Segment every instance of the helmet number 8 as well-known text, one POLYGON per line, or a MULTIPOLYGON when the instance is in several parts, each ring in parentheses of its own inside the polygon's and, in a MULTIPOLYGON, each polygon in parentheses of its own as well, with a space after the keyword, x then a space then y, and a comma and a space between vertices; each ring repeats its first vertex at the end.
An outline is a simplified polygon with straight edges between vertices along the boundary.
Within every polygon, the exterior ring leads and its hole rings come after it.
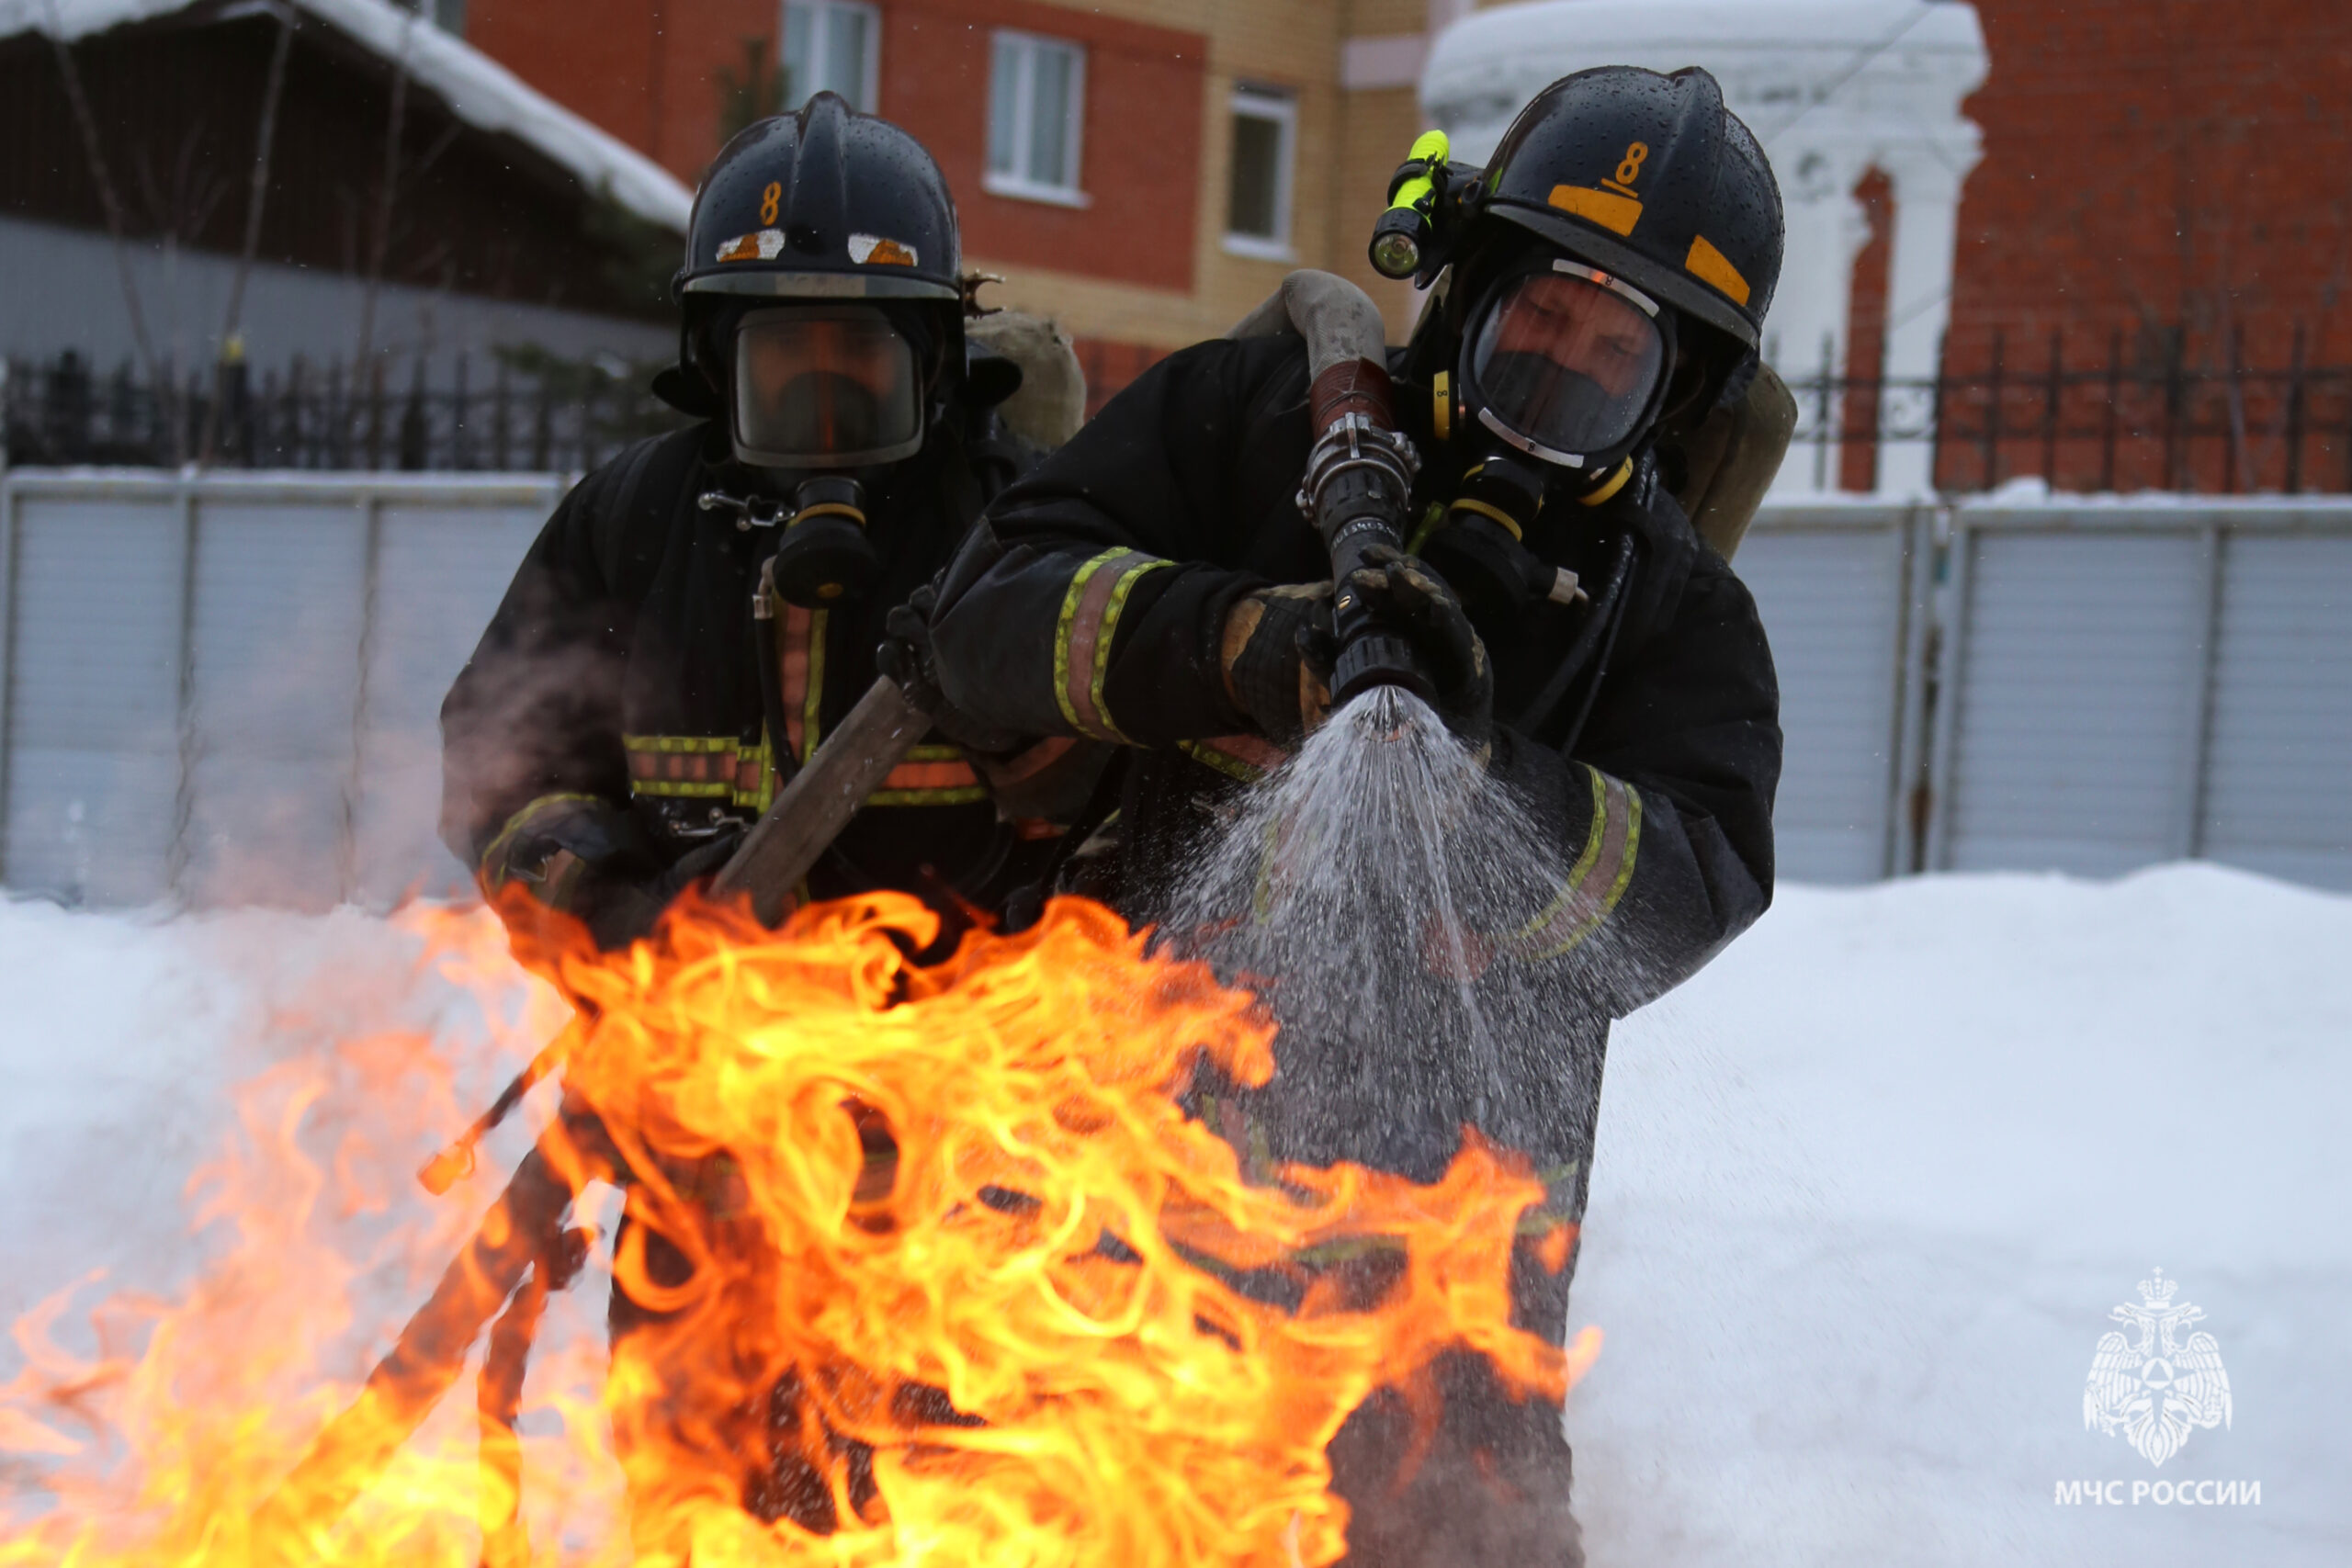
POLYGON ((1623 160, 1615 170, 1615 179, 1618 184, 1630 186, 1635 182, 1650 150, 1645 142, 1636 140, 1629 144, 1623 160))
POLYGON ((777 218, 781 194, 781 182, 771 181, 765 187, 763 193, 760 209, 760 220, 764 225, 773 225, 777 218))

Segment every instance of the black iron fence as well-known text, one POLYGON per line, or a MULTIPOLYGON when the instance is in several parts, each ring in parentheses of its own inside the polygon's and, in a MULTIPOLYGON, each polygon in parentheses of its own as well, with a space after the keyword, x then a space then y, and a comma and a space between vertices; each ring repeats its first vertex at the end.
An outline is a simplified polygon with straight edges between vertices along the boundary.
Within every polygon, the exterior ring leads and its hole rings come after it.
POLYGON ((2154 491, 2203 493, 2336 493, 2352 491, 2352 366, 2307 366, 2300 335, 2285 367, 2249 367, 2234 350, 2223 367, 2190 367, 2177 352, 2157 361, 2127 362, 2120 334, 2110 340, 2103 364, 2070 367, 2055 333, 2023 357, 1996 332, 1982 369, 1917 381, 1816 376, 1790 381, 1801 412, 1790 466, 1809 465, 1816 488, 1866 490, 1875 481, 1875 454, 1882 446, 1932 445, 1934 488, 1948 493, 1983 491, 2019 478, 2041 478, 2054 490, 2081 492, 2154 491))
MULTIPOLYGON (((2352 366, 2318 367, 2190 368, 2180 363, 2125 365, 2120 341, 2101 367, 2067 367, 2055 339, 2031 367, 2019 365, 1996 336, 1984 369, 1928 381, 1818 376, 1792 380, 1800 419, 1788 465, 1794 477, 1822 489, 1871 490, 1882 448, 1930 445, 1935 488, 1951 494, 1985 491, 2019 477, 2038 477, 2062 491, 2352 492, 2352 366)), ((418 362, 401 369, 379 358, 357 375, 342 363, 253 373, 238 365, 159 390, 125 363, 103 374, 71 352, 49 362, 9 361, 1 408, 9 462, 362 470, 562 471, 590 468, 632 439, 677 425, 681 417, 650 395, 646 369, 504 355, 484 362, 458 355, 436 385, 418 362)))
POLYGON ((564 471, 590 468, 638 436, 676 427, 683 418, 650 396, 644 369, 520 356, 482 362, 457 355, 434 385, 422 360, 399 368, 379 358, 356 374, 342 362, 313 367, 298 358, 279 371, 233 365, 158 388, 126 362, 103 374, 70 351, 48 362, 8 361, 0 409, 8 461, 14 465, 98 465, 362 470, 564 471))

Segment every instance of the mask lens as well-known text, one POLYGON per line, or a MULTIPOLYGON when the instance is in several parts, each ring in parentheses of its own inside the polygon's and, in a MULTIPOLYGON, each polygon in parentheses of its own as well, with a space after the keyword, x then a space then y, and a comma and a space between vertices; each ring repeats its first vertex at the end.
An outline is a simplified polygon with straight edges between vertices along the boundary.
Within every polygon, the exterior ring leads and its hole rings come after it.
POLYGON ((1665 344, 1657 322, 1630 299, 1585 277, 1554 272, 1532 276, 1510 287, 1489 310, 1476 338, 1471 369, 1484 406, 1513 432, 1553 451, 1577 456, 1606 450, 1633 434, 1662 372, 1665 344))
POLYGON ((812 467, 890 460, 912 451, 922 438, 919 386, 912 349, 884 315, 869 307, 818 310, 777 309, 747 314, 738 330, 735 358, 735 438, 741 456, 775 467, 812 467))

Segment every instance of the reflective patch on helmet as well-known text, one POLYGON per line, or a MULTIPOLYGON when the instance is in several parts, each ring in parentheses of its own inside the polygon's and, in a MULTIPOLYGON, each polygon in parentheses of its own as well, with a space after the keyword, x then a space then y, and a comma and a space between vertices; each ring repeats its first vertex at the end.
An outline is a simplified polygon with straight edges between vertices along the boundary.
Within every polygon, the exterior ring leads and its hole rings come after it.
POLYGON ((912 267, 918 265, 917 254, 913 247, 894 240, 872 235, 853 233, 848 242, 849 255, 854 265, 888 265, 912 267))
POLYGON ((781 230, 771 228, 738 236, 723 243, 718 249, 715 261, 719 264, 775 259, 785 248, 785 236, 781 230))
POLYGON ((1739 305, 1747 305, 1752 289, 1745 277, 1721 252, 1702 236, 1694 237, 1686 260, 1686 270, 1694 276, 1710 285, 1739 305))
POLYGON ((1641 215, 1644 205, 1638 199, 1600 189, 1558 185, 1552 189, 1548 199, 1551 206, 1623 235, 1630 236, 1641 215))

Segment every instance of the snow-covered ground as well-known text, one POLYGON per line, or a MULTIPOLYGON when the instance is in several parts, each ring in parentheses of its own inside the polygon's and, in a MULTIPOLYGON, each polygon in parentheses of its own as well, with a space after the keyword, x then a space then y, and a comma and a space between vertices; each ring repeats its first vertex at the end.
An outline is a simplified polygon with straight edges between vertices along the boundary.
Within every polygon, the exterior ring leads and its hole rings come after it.
MULTIPOLYGON (((1768 919, 1690 985, 1620 1029, 1611 1053, 1592 1205, 1572 1315, 1606 1330, 1602 1359, 1570 1401, 1581 1507, 1595 1568, 1785 1564, 2336 1565, 2352 1561, 2352 1441, 2335 1423, 2352 1395, 2352 1186, 2335 1165, 2352 1077, 2352 901, 2195 864, 2101 884, 2013 875, 1935 878, 1849 892, 1788 887, 1768 919), (2198 1432, 2161 1471, 2081 1421, 2083 1382, 2109 1313, 2158 1266, 2205 1312, 2233 1382, 2233 1425, 2198 1432), (2260 1482, 2258 1506, 2132 1505, 2132 1482, 2260 1482), (2114 1479, 2117 1506, 2053 1502, 2057 1483, 2114 1479)), ((0 1313, 9 1316, 93 1267, 118 1283, 163 1284, 187 1258, 181 1184, 220 1141, 230 1083, 338 1028, 404 1026, 478 1038, 476 1004, 420 958, 414 934, 347 911, 323 919, 254 912, 160 922, 0 903, 0 1313)))
POLYGON ((1931 878, 1851 891, 1787 888, 1766 920, 1690 984, 1621 1028, 1612 1043, 1574 1318, 1604 1326, 1606 1348, 1569 1408, 1595 1567, 1669 1564, 2342 1564, 2352 1561, 2352 1440, 2342 1422, 2352 1383, 2352 1188, 2341 1164, 2352 1062, 2352 901, 2208 866, 2183 864, 2104 884, 2010 874, 1931 878), (2198 1432, 2161 1470, 2083 1425, 2083 1392, 2097 1339, 2156 1266, 2208 1314, 2235 1397, 2231 1427, 2198 1432), (2260 1481, 2259 1506, 2133 1506, 2129 1482, 2260 1481), (2124 1480, 2118 1506, 2057 1504, 2059 1481, 2124 1480))

